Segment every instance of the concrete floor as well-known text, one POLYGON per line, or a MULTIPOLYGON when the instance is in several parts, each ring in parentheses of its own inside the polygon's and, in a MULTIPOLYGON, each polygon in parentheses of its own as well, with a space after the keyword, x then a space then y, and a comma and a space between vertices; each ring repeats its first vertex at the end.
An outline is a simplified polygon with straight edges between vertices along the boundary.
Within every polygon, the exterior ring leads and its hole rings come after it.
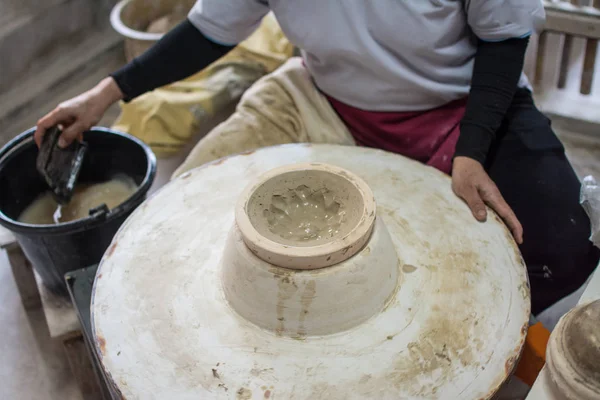
POLYGON ((73 379, 67 363, 61 343, 50 340, 45 318, 41 309, 26 313, 21 302, 8 262, 5 252, 0 252, 0 259, 0 330, 1 334, 0 347, 0 399, 29 400, 47 399, 52 400, 76 400, 83 399, 73 379))

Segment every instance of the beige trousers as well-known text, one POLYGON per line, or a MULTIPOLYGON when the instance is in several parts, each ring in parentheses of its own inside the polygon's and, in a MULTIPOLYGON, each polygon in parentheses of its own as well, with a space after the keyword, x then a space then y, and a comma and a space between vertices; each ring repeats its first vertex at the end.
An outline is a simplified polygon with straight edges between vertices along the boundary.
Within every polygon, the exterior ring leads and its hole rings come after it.
POLYGON ((195 146, 185 161, 172 176, 176 177, 187 171, 214 160, 230 155, 253 150, 258 148, 283 144, 308 142, 347 145, 355 145, 353 137, 324 96, 317 90, 300 58, 291 58, 282 66, 270 74, 263 77, 244 93, 235 111, 229 118, 214 129, 195 146))

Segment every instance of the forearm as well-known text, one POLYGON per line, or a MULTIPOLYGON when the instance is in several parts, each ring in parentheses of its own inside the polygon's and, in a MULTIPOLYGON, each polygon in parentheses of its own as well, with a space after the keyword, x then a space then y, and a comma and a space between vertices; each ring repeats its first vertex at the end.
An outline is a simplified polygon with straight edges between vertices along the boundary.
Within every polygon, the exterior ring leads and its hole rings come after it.
POLYGON ((511 39, 499 42, 486 42, 479 40, 475 60, 470 92, 465 113, 460 125, 460 134, 456 149, 455 156, 464 156, 475 159, 483 164, 500 126, 509 108, 515 93, 523 68, 525 53, 529 39, 523 38, 521 39, 511 39))
POLYGON ((129 101, 138 96, 159 87, 181 80, 194 74, 228 53, 235 46, 229 46, 217 44, 206 37, 193 25, 186 19, 167 34, 151 48, 111 75, 122 92, 125 101, 129 101))
POLYGON ((102 101, 102 106, 106 108, 110 107, 114 103, 124 98, 124 94, 116 83, 114 79, 108 76, 98 83, 95 87, 90 90, 91 94, 102 101))

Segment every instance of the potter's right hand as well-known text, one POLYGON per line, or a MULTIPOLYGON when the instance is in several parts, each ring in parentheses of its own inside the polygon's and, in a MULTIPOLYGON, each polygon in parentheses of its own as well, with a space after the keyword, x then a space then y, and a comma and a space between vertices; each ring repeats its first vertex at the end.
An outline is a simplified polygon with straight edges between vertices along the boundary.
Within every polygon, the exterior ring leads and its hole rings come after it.
POLYGON ((82 94, 64 102, 59 105, 52 111, 38 121, 34 137, 37 145, 40 146, 46 130, 56 125, 61 125, 63 132, 58 143, 60 147, 66 147, 74 140, 82 137, 83 132, 89 129, 98 122, 109 107, 124 96, 120 89, 112 77, 108 77, 103 80, 93 88, 82 94))

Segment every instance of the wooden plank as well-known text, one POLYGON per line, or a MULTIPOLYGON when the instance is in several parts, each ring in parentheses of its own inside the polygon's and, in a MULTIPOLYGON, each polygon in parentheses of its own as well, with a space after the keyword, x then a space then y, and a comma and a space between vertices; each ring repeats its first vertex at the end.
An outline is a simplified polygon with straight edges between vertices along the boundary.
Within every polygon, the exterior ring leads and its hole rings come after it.
POLYGON ((581 80, 580 93, 587 95, 591 93, 591 89, 592 87, 594 74, 596 57, 597 53, 598 40, 594 39, 588 39, 586 43, 582 73, 581 80))
POLYGON ((4 248, 5 248, 16 285, 18 289, 23 305, 26 310, 38 309, 42 304, 34 273, 32 266, 23 253, 20 247, 17 243, 7 244, 4 248))
POLYGON ((63 340, 70 337, 81 335, 81 327, 78 319, 77 314, 69 297, 65 297, 55 294, 46 287, 37 273, 35 273, 35 280, 41 297, 41 301, 49 331, 51 337, 63 340))
POLYGON ((535 68, 534 85, 539 87, 542 83, 543 79, 543 69, 545 62, 545 56, 546 52, 548 32, 541 32, 538 39, 537 55, 536 60, 535 68))
POLYGON ((557 87, 561 89, 565 88, 567 79, 570 61, 570 57, 572 46, 573 40, 573 36, 565 35, 564 42, 562 51, 560 64, 559 71, 559 75, 557 87))
POLYGON ((82 393, 84 399, 89 400, 103 400, 102 392, 99 385, 92 365, 90 361, 85 343, 83 337, 80 335, 64 341, 63 344, 70 367, 74 377, 82 393))
POLYGON ((554 3, 544 2, 546 9, 546 24, 543 30, 594 39, 600 39, 600 10, 590 7, 577 7, 567 3, 554 3))
MULTIPOLYGON (((561 89, 565 88, 568 75, 569 66, 570 62, 570 58, 572 47, 574 37, 570 35, 565 35, 564 40, 559 70, 559 75, 557 87, 561 89)), ((575 4, 578 2, 575 0, 570 0, 571 4, 575 4)))

